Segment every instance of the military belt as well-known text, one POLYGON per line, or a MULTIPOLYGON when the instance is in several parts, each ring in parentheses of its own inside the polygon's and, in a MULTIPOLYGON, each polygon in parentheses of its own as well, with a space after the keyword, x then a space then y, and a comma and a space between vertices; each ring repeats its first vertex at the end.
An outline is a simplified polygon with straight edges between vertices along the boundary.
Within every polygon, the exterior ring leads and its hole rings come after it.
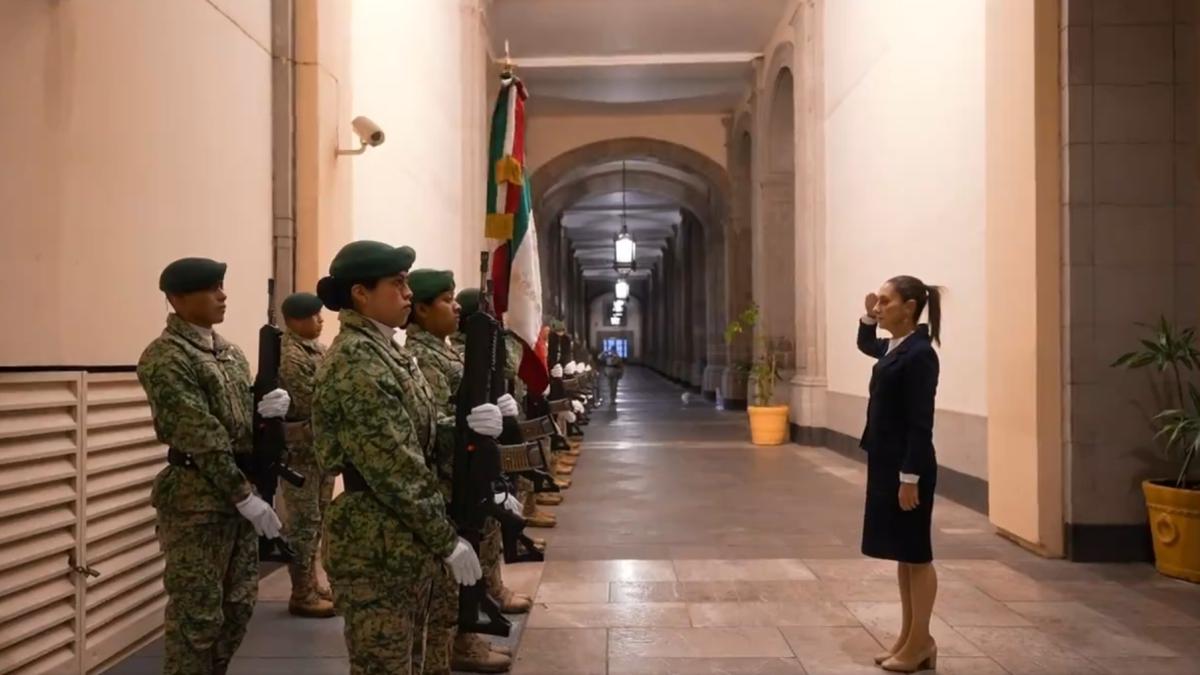
POLYGON ((344 487, 346 492, 371 492, 371 489, 361 474, 354 465, 350 463, 346 463, 343 468, 342 473, 344 487))
POLYGON ((194 469, 196 466, 190 454, 181 451, 173 447, 168 447, 167 460, 169 465, 182 468, 194 469))

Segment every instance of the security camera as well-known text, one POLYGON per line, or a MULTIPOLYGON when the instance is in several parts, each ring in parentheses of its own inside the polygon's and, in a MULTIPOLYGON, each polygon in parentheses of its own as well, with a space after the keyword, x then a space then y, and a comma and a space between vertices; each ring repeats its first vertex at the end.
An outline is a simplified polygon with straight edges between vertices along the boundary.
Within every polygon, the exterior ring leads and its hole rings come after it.
POLYGON ((363 143, 372 147, 381 145, 385 139, 385 135, 382 129, 374 122, 370 119, 364 116, 358 116, 352 122, 353 129, 363 143))
POLYGON ((385 139, 385 135, 382 129, 370 119, 364 116, 358 116, 351 121, 352 128, 361 143, 358 149, 353 150, 337 149, 337 155, 359 155, 364 153, 368 147, 375 147, 381 145, 385 139))

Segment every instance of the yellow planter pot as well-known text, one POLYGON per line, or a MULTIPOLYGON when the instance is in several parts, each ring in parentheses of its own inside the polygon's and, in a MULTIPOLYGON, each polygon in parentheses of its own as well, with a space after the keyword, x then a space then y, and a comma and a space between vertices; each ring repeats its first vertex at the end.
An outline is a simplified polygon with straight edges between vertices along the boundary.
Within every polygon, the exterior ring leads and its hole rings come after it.
POLYGON ((1153 481, 1143 481, 1143 490, 1147 506, 1157 568, 1163 575, 1200 583, 1200 490, 1181 489, 1159 484, 1153 481))
POLYGON ((748 406, 752 442, 757 445, 779 445, 785 443, 789 437, 788 405, 778 406, 748 406))

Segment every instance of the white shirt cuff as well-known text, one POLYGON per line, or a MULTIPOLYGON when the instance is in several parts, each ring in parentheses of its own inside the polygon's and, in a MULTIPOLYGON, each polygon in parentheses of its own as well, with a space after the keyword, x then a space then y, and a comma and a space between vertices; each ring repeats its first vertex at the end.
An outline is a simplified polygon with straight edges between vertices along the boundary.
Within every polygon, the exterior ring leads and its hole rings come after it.
POLYGON ((918 484, 919 480, 919 475, 901 472, 899 475, 901 483, 918 484))
POLYGON ((877 325, 877 319, 869 315, 864 315, 860 318, 861 324, 872 326, 877 325))

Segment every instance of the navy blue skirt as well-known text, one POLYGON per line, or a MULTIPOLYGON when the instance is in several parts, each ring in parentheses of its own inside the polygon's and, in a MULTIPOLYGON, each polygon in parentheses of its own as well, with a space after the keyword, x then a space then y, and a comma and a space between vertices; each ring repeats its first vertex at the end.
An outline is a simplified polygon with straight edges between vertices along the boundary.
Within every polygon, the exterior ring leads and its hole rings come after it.
POLYGON ((915 564, 932 562, 931 526, 937 475, 936 466, 930 471, 923 471, 918 484, 919 504, 913 511, 903 511, 898 504, 899 472, 894 462, 878 460, 872 463, 872 453, 868 453, 868 473, 861 552, 868 557, 915 564))

